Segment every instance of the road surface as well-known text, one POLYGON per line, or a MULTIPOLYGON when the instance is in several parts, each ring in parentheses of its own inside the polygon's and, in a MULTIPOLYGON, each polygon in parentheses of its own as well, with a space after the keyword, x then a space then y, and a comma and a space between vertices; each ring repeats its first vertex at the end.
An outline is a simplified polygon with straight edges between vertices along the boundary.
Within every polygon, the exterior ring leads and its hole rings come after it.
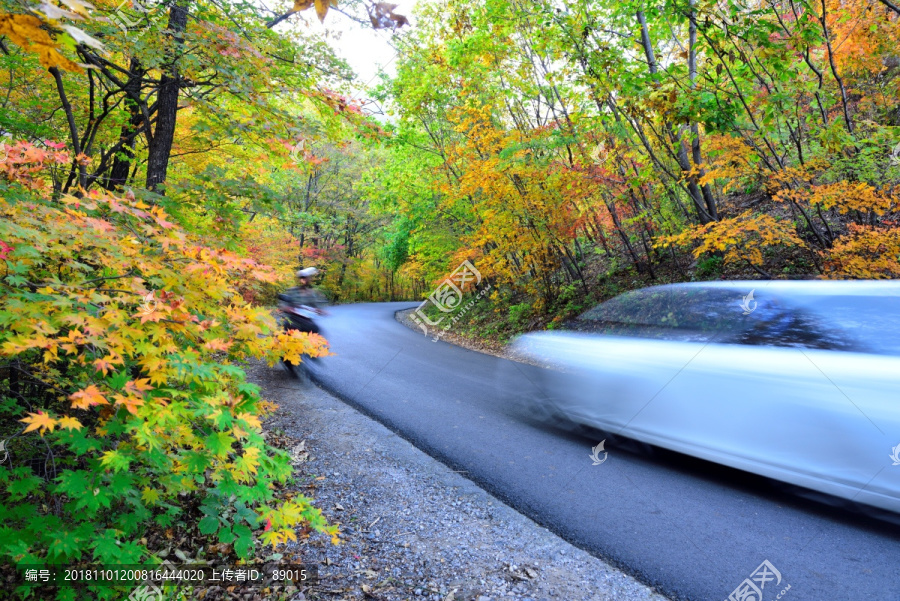
POLYGON ((516 400, 536 395, 528 374, 536 368, 435 341, 398 323, 393 314, 411 303, 381 303, 337 306, 320 322, 336 356, 326 358, 319 380, 326 389, 397 432, 428 453, 459 471, 503 501, 573 543, 621 568, 674 599, 721 601, 726 598, 767 559, 782 577, 766 583, 762 601, 779 598, 791 601, 809 600, 900 601, 900 525, 803 498, 767 480, 672 453, 647 454, 607 444, 608 459, 596 466, 589 455, 603 434, 572 434, 530 420, 516 400))

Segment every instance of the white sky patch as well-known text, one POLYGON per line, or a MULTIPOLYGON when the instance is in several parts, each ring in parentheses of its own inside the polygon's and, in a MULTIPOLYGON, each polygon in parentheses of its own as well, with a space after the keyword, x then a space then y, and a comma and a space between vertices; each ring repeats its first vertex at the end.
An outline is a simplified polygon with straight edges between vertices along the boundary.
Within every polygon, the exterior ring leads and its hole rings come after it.
MULTIPOLYGON (((366 111, 378 114, 381 108, 369 102, 367 90, 379 83, 379 75, 383 72, 392 78, 396 73, 397 53, 391 40, 392 33, 390 29, 375 30, 369 23, 363 25, 336 11, 330 10, 326 16, 324 23, 320 23, 313 10, 309 10, 291 17, 296 20, 294 26, 303 29, 308 27, 310 31, 326 32, 328 41, 337 54, 346 60, 357 76, 357 80, 350 86, 350 96, 364 104, 366 111)), ((415 0, 394 1, 399 5, 393 12, 411 19, 415 0)))

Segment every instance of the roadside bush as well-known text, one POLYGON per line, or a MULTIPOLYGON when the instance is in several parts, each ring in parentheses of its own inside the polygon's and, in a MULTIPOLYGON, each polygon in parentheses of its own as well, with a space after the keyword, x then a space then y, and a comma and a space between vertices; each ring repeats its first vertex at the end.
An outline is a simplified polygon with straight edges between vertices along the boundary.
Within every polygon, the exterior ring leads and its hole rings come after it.
POLYGON ((531 312, 531 304, 529 303, 512 304, 509 308, 509 316, 508 323, 515 328, 518 328, 522 327, 529 316, 531 312))
MULTIPOLYGON (((68 156, 22 144, 7 148, 7 159, 0 164, 0 439, 4 441, 0 461, 0 563, 41 565, 59 563, 141 564, 154 561, 144 534, 152 527, 170 528, 187 521, 245 558, 252 554, 255 535, 271 546, 295 539, 297 525, 337 535, 307 498, 299 494, 284 502, 274 499, 274 484, 287 481, 292 471, 287 455, 265 444, 260 425, 261 398, 234 362, 255 357, 274 363, 281 355, 298 360, 301 353, 319 356, 328 353, 324 339, 315 335, 279 333, 268 310, 244 303, 236 284, 276 282, 272 269, 229 252, 200 246, 159 208, 125 196, 94 192, 84 197, 52 198, 40 176, 43 170, 71 164, 68 156)), ((73 589, 60 588, 60 596, 74 595, 73 589)))

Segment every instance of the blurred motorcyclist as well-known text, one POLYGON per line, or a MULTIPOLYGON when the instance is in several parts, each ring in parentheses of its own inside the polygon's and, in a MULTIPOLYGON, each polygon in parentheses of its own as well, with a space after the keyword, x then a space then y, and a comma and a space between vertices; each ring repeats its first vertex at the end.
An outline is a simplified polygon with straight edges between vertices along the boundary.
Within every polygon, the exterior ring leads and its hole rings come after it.
POLYGON ((323 307, 329 302, 326 296, 312 286, 312 280, 320 271, 314 267, 307 267, 296 272, 297 285, 278 295, 279 307, 286 315, 289 321, 288 328, 298 330, 302 332, 320 333, 320 327, 313 321, 313 317, 327 314, 323 307))

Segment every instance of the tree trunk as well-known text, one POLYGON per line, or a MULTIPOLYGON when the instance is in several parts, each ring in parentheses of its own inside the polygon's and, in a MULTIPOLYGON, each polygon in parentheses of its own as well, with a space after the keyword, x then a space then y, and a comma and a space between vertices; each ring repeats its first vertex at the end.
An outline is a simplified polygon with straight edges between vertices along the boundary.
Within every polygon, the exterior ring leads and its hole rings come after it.
POLYGON ((157 95, 157 117, 156 128, 149 147, 147 166, 146 188, 156 191, 158 186, 166 181, 169 160, 174 140, 180 87, 181 83, 177 63, 184 41, 183 36, 186 26, 188 13, 187 9, 189 0, 177 0, 170 7, 168 30, 172 32, 172 45, 169 52, 170 64, 168 70, 162 74, 157 95))
MULTIPOLYGON (((708 223, 715 220, 708 210, 707 201, 699 187, 696 175, 688 175, 692 170, 686 146, 683 139, 683 132, 679 129, 676 135, 675 129, 669 121, 664 119, 663 126, 672 145, 672 151, 683 174, 686 175, 688 192, 696 208, 701 223, 708 223)), ((648 64, 648 69, 651 75, 655 76, 658 72, 658 67, 651 41, 646 18, 643 11, 637 11, 636 16, 641 29, 641 42, 648 64)))
MULTIPOLYGON (((697 27, 694 8, 697 0, 689 0, 691 12, 689 22, 689 54, 688 61, 690 85, 692 92, 696 90, 697 66, 697 54, 696 50, 697 34, 697 27)), ((692 121, 690 126, 691 136, 692 158, 694 163, 698 168, 701 179, 705 174, 705 170, 702 166, 702 158, 699 127, 696 121, 692 121)), ((718 220, 716 201, 708 184, 703 184, 701 188, 708 214, 712 220, 718 220)))
POLYGON ((140 95, 140 87, 144 72, 137 58, 132 58, 129 67, 130 75, 125 87, 131 97, 126 100, 130 116, 129 122, 121 127, 120 140, 122 144, 122 150, 115 158, 110 172, 103 183, 104 188, 111 191, 126 185, 133 159, 138 130, 144 122, 143 113, 132 97, 140 95))

